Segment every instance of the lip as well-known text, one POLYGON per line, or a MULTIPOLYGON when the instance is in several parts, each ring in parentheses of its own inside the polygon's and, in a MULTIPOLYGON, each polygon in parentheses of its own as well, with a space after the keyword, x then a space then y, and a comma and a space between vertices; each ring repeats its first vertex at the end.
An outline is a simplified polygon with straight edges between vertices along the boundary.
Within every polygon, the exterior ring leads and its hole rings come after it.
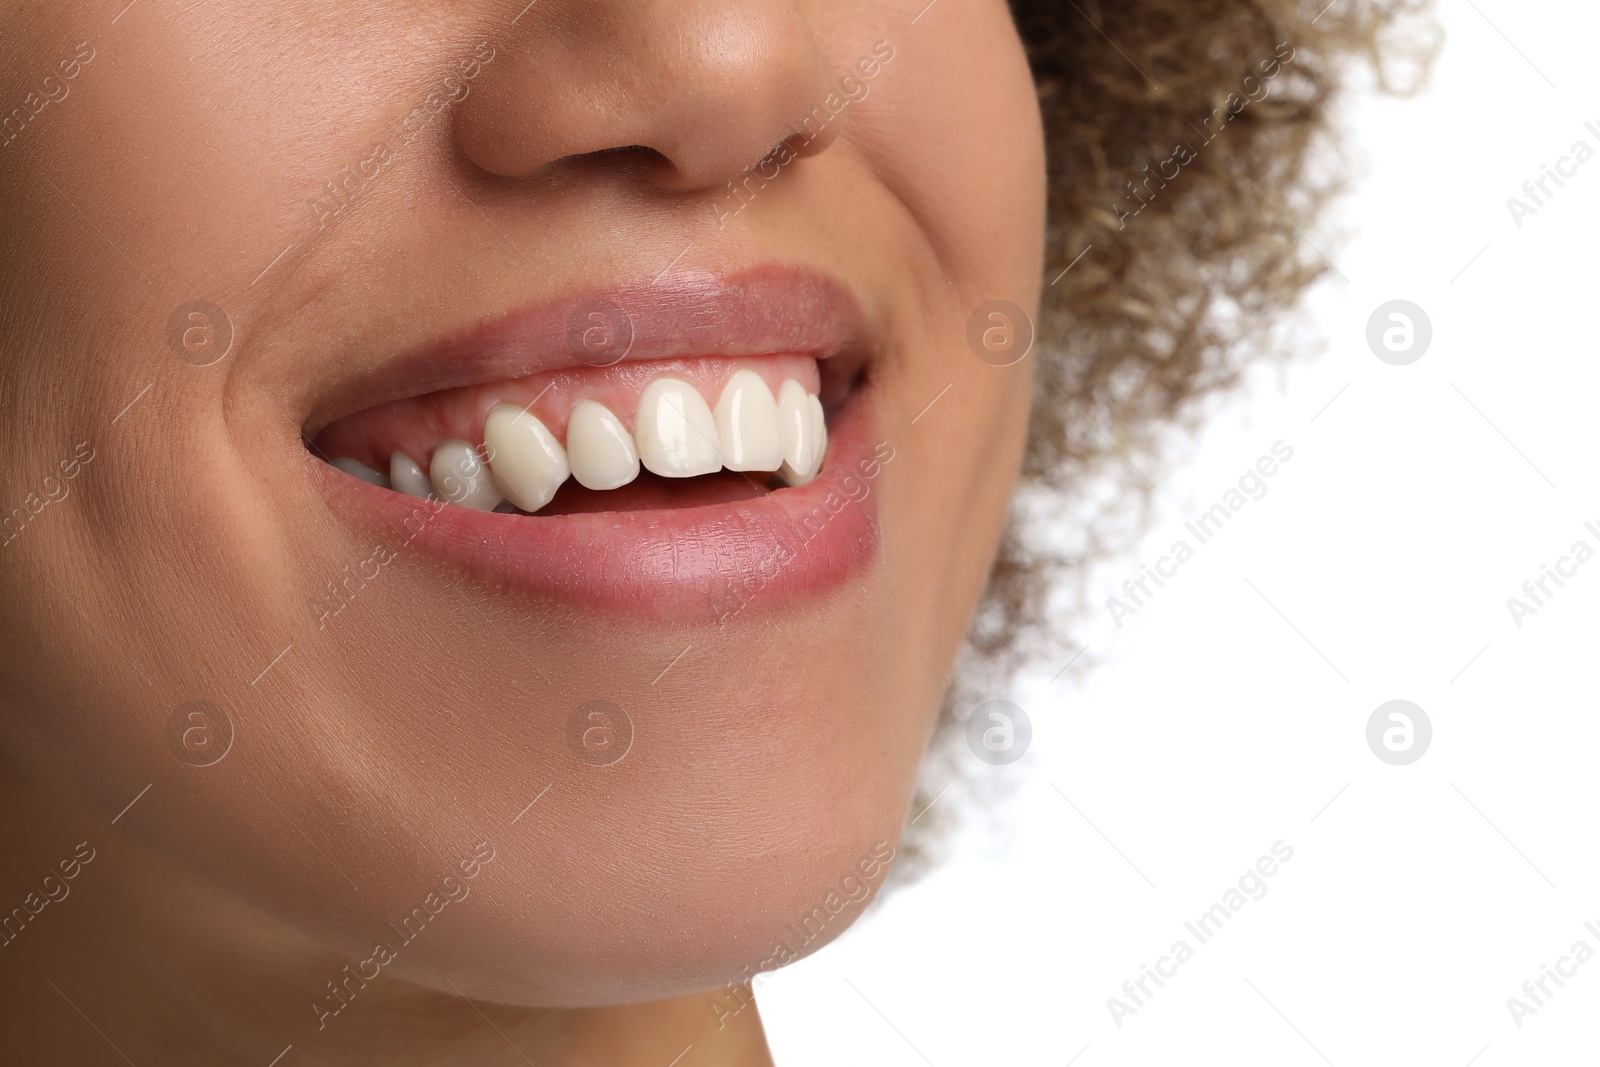
MULTIPOLYGON (((474 581, 586 611, 688 623, 718 624, 791 606, 839 588, 875 557, 879 540, 876 485, 886 446, 872 444, 875 392, 870 380, 830 407, 828 457, 814 481, 751 499, 685 508, 524 516, 475 511, 377 488, 318 462, 320 486, 335 510, 376 532, 398 555, 418 554, 474 581)), ((324 424, 342 416, 340 406, 358 410, 394 399, 472 384, 603 362, 569 341, 571 322, 594 307, 625 308, 633 335, 621 358, 640 360, 683 356, 753 356, 798 353, 857 367, 867 354, 863 317, 853 295, 835 280, 807 271, 771 265, 728 277, 693 273, 658 286, 647 282, 518 309, 390 362, 380 372, 397 392, 358 388, 325 406, 324 424)))
MULTIPOLYGON (((870 354, 870 337, 860 305, 844 284, 814 270, 771 263, 729 275, 687 270, 662 281, 640 280, 609 289, 594 289, 528 305, 469 326, 382 364, 332 389, 317 401, 302 428, 308 439, 334 421, 372 406, 462 386, 521 378, 549 371, 682 356, 735 357, 793 354, 815 357, 826 370, 825 390, 837 391, 870 354)), ((825 405, 838 398, 823 395, 825 405)))
POLYGON ((384 490, 317 463, 326 494, 339 510, 376 529, 397 557, 418 552, 471 579, 585 610, 670 621, 712 624, 765 613, 835 590, 875 557, 878 541, 876 478, 894 455, 871 443, 871 389, 855 394, 838 414, 823 471, 805 486, 778 490, 750 500, 677 509, 526 516, 482 512, 384 490))

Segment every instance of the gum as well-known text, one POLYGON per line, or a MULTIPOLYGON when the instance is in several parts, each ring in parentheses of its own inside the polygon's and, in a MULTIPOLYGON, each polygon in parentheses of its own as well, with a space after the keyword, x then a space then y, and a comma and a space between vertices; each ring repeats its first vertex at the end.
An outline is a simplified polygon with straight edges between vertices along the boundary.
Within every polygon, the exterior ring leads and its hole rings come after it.
POLYGON ((631 432, 640 396, 656 378, 673 377, 695 386, 713 409, 725 383, 741 368, 757 371, 776 397, 783 381, 795 378, 810 394, 820 393, 820 376, 817 360, 809 356, 787 355, 752 358, 682 358, 622 363, 606 368, 570 368, 517 379, 464 387, 405 399, 362 411, 327 426, 315 437, 314 445, 326 458, 350 457, 386 474, 391 453, 399 449, 426 468, 433 451, 444 440, 459 439, 475 446, 482 444, 484 419, 496 405, 507 402, 532 412, 564 443, 570 411, 584 398, 606 405, 631 432))

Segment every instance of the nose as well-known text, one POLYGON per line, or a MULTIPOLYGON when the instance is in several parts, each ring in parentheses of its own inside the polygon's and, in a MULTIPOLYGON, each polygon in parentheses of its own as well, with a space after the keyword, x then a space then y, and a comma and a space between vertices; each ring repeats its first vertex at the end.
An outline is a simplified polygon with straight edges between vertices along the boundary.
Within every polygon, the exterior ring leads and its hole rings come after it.
POLYGON ((798 155, 820 152, 837 134, 841 120, 822 106, 832 88, 830 72, 806 18, 792 0, 536 0, 496 42, 496 53, 455 115, 454 135, 459 148, 478 169, 505 178, 530 178, 569 162, 622 152, 637 162, 653 184, 673 191, 693 191, 722 185, 787 141, 798 155))

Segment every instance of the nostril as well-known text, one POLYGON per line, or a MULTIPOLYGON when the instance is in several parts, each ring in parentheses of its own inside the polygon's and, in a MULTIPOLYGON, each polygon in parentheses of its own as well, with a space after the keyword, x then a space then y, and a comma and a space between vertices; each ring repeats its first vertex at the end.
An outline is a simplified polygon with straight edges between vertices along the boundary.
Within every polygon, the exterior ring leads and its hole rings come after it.
POLYGON ((774 153, 785 147, 797 157, 815 156, 823 152, 835 142, 843 131, 848 111, 842 111, 833 121, 819 125, 815 132, 810 132, 809 124, 804 130, 800 130, 784 140, 774 153))
POLYGON ((548 175, 564 174, 570 177, 598 180, 619 175, 656 184, 673 181, 675 169, 670 159, 658 150, 643 145, 627 145, 573 153, 551 161, 542 168, 542 173, 548 175))
POLYGON ((612 147, 588 153, 583 157, 612 165, 631 165, 670 166, 670 160, 661 152, 647 145, 632 145, 612 147))

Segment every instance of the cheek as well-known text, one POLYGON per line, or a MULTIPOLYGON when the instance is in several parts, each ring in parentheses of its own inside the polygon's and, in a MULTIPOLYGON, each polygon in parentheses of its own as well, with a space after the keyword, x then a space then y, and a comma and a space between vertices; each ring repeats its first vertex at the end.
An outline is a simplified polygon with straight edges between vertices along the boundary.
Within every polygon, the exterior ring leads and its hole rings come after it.
POLYGON ((873 81, 871 97, 851 115, 857 126, 853 144, 869 157, 878 177, 913 213, 939 263, 970 307, 1001 297, 1032 311, 1036 303, 1042 259, 1045 188, 1043 134, 1034 84, 1006 5, 988 2, 942 10, 936 4, 913 27, 901 24, 880 33, 896 52, 873 81))
MULTIPOLYGON (((857 29, 831 53, 836 64, 851 63, 879 39, 893 49, 893 59, 881 63, 867 99, 851 110, 845 142, 869 167, 874 188, 900 233, 873 218, 871 230, 917 283, 915 304, 908 306, 889 387, 898 400, 883 432, 901 457, 886 468, 880 485, 889 518, 885 524, 898 609, 895 621, 932 661, 958 646, 993 559, 1025 442, 1033 355, 1008 368, 981 360, 968 342, 969 323, 980 306, 999 300, 1015 307, 1016 328, 1033 333, 1042 272, 1045 183, 1043 137, 1034 84, 1005 3, 986 3, 932 7, 912 27, 906 18, 883 26, 857 29)), ((858 27, 862 15, 839 8, 831 17, 858 27)))

